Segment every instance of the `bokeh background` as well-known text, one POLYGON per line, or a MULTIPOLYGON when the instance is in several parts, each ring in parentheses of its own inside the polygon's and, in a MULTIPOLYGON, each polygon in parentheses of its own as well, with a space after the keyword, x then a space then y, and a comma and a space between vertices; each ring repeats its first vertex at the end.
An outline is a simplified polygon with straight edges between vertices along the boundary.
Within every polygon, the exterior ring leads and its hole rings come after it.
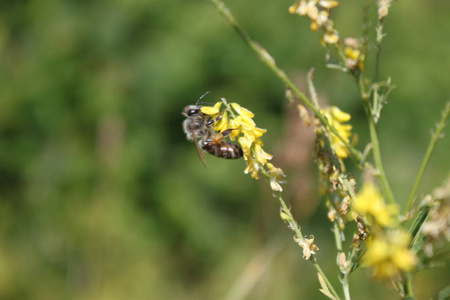
MULTIPOLYGON (((244 160, 226 161, 208 155, 205 171, 192 143, 187 142, 181 128, 183 106, 193 104, 207 89, 212 92, 203 100, 215 102, 224 97, 253 111, 258 126, 269 130, 264 137, 266 151, 275 155, 274 162, 289 175, 285 195, 305 234, 313 234, 320 249, 318 258, 334 283, 338 284, 333 237, 323 204, 317 201, 314 165, 311 159, 312 135, 300 122, 284 97, 284 87, 224 22, 207 1, 163 0, 115 0, 105 1, 16 0, 0 2, 0 299, 322 299, 314 268, 301 258, 301 250, 292 240, 292 234, 279 218, 279 205, 263 180, 256 181, 243 173, 244 160)), ((429 140, 430 132, 450 94, 450 25, 448 0, 409 0, 394 3, 385 25, 387 35, 383 49, 382 77, 391 76, 396 87, 378 125, 386 171, 398 200, 405 203, 429 140)), ((288 14, 289 1, 228 0, 227 4, 250 35, 268 49, 283 69, 303 88, 307 71, 315 67, 315 84, 322 101, 339 107, 353 116, 351 122, 359 136, 361 150, 368 140, 363 110, 353 83, 344 74, 326 69, 319 35, 309 32, 309 20, 288 14)), ((420 195, 429 192, 449 175, 449 130, 446 138, 440 141, 419 190, 420 195)), ((351 279, 353 299, 395 299, 397 295, 389 283, 370 281, 366 270, 358 269, 351 279)), ((332 14, 341 37, 360 35, 362 1, 344 1, 332 14)), ((418 299, 436 298, 437 292, 450 281, 449 266, 419 273, 414 280, 418 299)))

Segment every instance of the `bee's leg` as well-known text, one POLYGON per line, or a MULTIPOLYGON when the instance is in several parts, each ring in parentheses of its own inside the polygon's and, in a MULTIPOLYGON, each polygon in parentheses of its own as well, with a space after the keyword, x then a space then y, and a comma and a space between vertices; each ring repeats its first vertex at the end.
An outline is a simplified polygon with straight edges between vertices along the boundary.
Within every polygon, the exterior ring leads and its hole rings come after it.
POLYGON ((231 132, 232 131, 236 129, 228 129, 226 130, 221 132, 220 134, 224 137, 228 136, 231 132))
POLYGON ((207 122, 207 126, 211 125, 220 120, 221 120, 222 116, 222 114, 219 115, 219 116, 214 119, 210 120, 207 122))
POLYGON ((208 139, 206 140, 209 142, 214 142, 216 143, 222 140, 224 136, 222 133, 217 133, 213 135, 208 139))
POLYGON ((220 132, 222 133, 217 133, 212 136, 210 138, 206 139, 211 142, 218 142, 231 133, 231 131, 236 130, 234 129, 227 129, 227 130, 220 132))

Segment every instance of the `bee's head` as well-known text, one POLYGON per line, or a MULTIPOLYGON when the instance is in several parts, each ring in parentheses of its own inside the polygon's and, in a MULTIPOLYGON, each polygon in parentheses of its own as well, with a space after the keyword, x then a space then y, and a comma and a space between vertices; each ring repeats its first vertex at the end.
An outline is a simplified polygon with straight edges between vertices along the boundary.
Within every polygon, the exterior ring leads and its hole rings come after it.
POLYGON ((201 107, 203 106, 197 105, 190 105, 185 107, 182 113, 185 117, 189 117, 201 114, 201 107))

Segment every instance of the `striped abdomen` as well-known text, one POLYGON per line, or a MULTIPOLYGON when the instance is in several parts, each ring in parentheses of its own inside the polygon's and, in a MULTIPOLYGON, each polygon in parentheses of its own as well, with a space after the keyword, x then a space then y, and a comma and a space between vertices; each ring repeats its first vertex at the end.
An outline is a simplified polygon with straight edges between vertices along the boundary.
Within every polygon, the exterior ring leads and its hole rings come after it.
POLYGON ((202 148, 208 153, 217 157, 219 157, 227 159, 237 159, 243 156, 243 152, 241 147, 238 145, 228 142, 224 140, 221 140, 217 142, 209 141, 203 141, 202 144, 202 148))

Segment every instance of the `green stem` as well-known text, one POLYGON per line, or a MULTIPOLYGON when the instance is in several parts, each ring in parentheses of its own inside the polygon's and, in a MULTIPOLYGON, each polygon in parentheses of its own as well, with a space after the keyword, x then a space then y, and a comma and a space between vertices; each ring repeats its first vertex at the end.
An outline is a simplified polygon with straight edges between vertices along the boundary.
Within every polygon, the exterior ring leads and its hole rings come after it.
MULTIPOLYGON (((304 237, 299 226, 297 224, 288 207, 282 197, 281 192, 277 191, 274 191, 274 195, 279 201, 285 215, 285 221, 289 222, 290 226, 289 227, 294 231, 296 235, 300 240, 304 242, 304 237)), ((322 270, 314 254, 312 254, 309 260, 313 263, 318 273, 320 273, 328 287, 331 292, 336 299, 340 300, 340 298, 329 280, 322 270)), ((259 165, 261 173, 265 176, 270 183, 270 177, 263 165, 259 165)))
POLYGON ((380 66, 382 46, 382 40, 384 36, 383 31, 382 33, 383 27, 383 21, 384 19, 380 20, 379 19, 376 29, 377 36, 376 34, 376 49, 375 68, 375 82, 379 81, 380 66))
POLYGON ((324 273, 317 262, 317 260, 315 256, 313 254, 311 257, 311 261, 314 265, 317 271, 322 277, 327 285, 330 291, 337 300, 340 300, 340 298, 333 287, 324 273))
POLYGON ((333 223, 334 227, 333 229, 335 237, 336 247, 338 252, 342 252, 342 242, 341 238, 340 233, 341 232, 339 228, 338 222, 336 219, 333 223))
POLYGON ((221 0, 208 0, 214 4, 216 8, 225 20, 240 36, 258 56, 264 64, 270 68, 280 80, 290 88, 303 103, 305 105, 314 112, 315 116, 328 128, 330 132, 334 134, 339 138, 349 151, 351 156, 358 162, 361 162, 362 158, 362 154, 351 145, 347 141, 337 130, 334 126, 330 125, 327 119, 323 116, 318 108, 314 106, 305 94, 298 89, 285 73, 284 71, 277 66, 272 56, 260 45, 252 40, 247 33, 238 23, 229 10, 221 0))
MULTIPOLYGON (((320 273, 327 285, 331 292, 335 297, 336 299, 340 299, 334 288, 323 271, 322 270, 314 254, 312 254, 309 260, 313 263, 318 273, 320 273)), ((290 210, 287 206, 282 197, 280 192, 275 192, 275 194, 284 210, 283 211, 287 216, 288 217, 288 221, 292 224, 296 224, 295 220, 290 212, 290 210)), ((295 233, 299 239, 304 240, 304 238, 299 226, 292 226, 295 233)), ((269 175, 264 171, 266 170, 262 169, 263 170, 262 172, 266 177, 269 181, 269 175)))
POLYGON ((414 300, 415 298, 413 290, 412 278, 411 274, 407 274, 405 275, 406 277, 403 285, 404 291, 404 299, 409 300, 414 300))
POLYGON ((380 148, 374 120, 372 116, 369 102, 370 94, 367 90, 363 82, 364 79, 360 77, 358 81, 358 86, 361 97, 363 101, 365 111, 368 121, 369 131, 372 145, 372 149, 374 160, 374 164, 378 171, 376 175, 379 180, 386 198, 390 203, 395 204, 395 201, 391 190, 383 167, 380 148))
MULTIPOLYGON (((362 34, 362 51, 365 57, 367 60, 368 54, 369 35, 370 29, 370 9, 372 1, 370 0, 365 0, 364 4, 363 13, 362 34)), ((367 68, 363 68, 363 76, 366 77, 367 68)))
POLYGON ((408 212, 412 204, 418 188, 426 168, 428 164, 437 142, 441 136, 441 133, 445 126, 450 112, 450 102, 447 102, 445 107, 442 113, 442 116, 440 121, 436 128, 436 130, 432 136, 431 140, 429 144, 419 172, 416 179, 410 195, 407 203, 404 210, 404 215, 408 212))
POLYGON ((343 286, 344 296, 346 300, 350 300, 351 299, 350 294, 349 283, 348 279, 349 273, 345 273, 343 279, 342 284, 343 286))
POLYGON ((377 168, 378 172, 377 176, 379 180, 383 190, 385 196, 390 203, 394 204, 396 203, 388 182, 383 166, 381 157, 381 153, 380 149, 379 142, 375 126, 375 123, 370 112, 369 106, 367 101, 366 103, 366 112, 369 124, 369 129, 371 140, 373 147, 372 151, 374 160, 375 167, 377 168))

